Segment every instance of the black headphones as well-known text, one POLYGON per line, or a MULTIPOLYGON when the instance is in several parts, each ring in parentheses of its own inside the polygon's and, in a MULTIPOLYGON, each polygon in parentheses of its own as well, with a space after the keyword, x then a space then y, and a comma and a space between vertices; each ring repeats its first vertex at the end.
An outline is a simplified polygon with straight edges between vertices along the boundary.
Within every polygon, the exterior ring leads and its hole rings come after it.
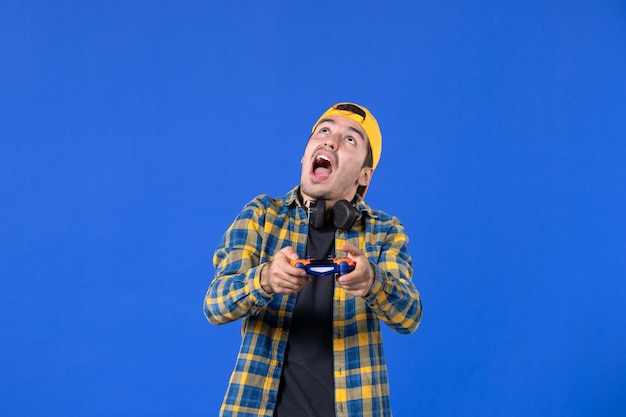
MULTIPOLYGON (((360 217, 360 213, 356 209, 353 204, 345 200, 340 200, 335 204, 331 210, 329 219, 334 227, 345 232, 350 229, 360 217)), ((318 229, 324 226, 326 222, 326 207, 325 200, 318 200, 309 202, 308 214, 309 222, 309 226, 318 229)))

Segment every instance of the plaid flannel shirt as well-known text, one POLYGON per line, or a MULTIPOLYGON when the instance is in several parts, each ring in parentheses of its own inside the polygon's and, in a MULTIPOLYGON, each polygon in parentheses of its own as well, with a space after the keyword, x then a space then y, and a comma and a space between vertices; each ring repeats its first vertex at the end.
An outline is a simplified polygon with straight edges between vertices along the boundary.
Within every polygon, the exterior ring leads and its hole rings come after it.
MULTIPOLYGON (((299 201, 298 186, 281 198, 275 199, 267 195, 259 196, 247 204, 224 235, 214 254, 215 276, 205 296, 204 313, 211 324, 223 324, 242 318, 242 343, 220 412, 220 416, 272 416, 276 402, 291 320, 298 295, 286 296, 266 293, 260 286, 260 272, 263 266, 272 260, 275 253, 286 246, 292 246, 301 257, 305 255, 308 231, 307 213, 299 201)), ((412 279, 413 268, 407 246, 408 240, 398 219, 373 209, 358 196, 356 207, 363 215, 350 231, 336 233, 336 247, 340 249, 347 241, 361 249, 375 268, 375 279, 369 295, 362 298, 349 295, 336 285, 333 300, 333 347, 336 415, 344 417, 391 416, 388 378, 379 319, 399 333, 411 333, 418 327, 421 317, 421 299, 412 279)))

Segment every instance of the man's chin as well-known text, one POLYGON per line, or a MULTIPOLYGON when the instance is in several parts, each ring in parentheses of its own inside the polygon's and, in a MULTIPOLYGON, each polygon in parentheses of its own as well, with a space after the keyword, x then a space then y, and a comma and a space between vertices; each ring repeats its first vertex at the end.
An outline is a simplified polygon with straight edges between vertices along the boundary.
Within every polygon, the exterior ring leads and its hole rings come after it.
POLYGON ((330 195, 330 191, 324 186, 320 185, 305 184, 301 184, 300 189, 301 193, 305 198, 309 198, 313 200, 322 199, 329 199, 330 195))

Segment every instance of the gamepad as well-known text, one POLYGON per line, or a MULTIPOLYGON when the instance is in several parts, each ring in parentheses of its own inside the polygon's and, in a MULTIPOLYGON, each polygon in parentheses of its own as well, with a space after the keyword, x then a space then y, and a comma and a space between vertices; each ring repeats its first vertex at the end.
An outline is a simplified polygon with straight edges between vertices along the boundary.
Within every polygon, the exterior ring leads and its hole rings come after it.
POLYGON ((309 274, 320 277, 336 273, 344 275, 355 269, 355 262, 349 258, 334 258, 330 258, 321 260, 312 258, 291 260, 290 263, 298 268, 303 269, 309 274))

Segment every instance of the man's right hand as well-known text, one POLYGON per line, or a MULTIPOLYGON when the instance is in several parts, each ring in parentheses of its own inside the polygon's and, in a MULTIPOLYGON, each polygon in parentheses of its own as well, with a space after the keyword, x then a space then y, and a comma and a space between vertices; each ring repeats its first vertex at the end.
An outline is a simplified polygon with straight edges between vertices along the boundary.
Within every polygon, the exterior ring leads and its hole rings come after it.
POLYGON ((305 271, 290 264, 290 260, 295 260, 299 258, 293 247, 285 247, 274 256, 273 260, 264 266, 261 272, 260 282, 262 287, 266 292, 287 295, 293 294, 298 292, 311 281, 307 276, 305 271))

